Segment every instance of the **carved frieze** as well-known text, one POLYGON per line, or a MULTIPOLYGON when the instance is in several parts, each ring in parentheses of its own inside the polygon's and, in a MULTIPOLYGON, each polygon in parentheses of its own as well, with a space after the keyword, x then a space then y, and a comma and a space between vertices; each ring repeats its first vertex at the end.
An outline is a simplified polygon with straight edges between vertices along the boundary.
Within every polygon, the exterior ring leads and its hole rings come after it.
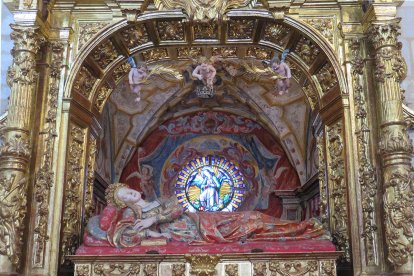
POLYGON ((185 47, 181 48, 178 48, 177 50, 177 54, 178 58, 194 59, 194 60, 202 56, 202 48, 200 47, 185 47))
POLYGON ((208 23, 199 23, 195 25, 194 26, 194 38, 197 39, 218 39, 218 24, 215 22, 210 22, 208 23))
POLYGON ((217 272, 215 268, 217 264, 218 264, 220 260, 220 256, 218 255, 212 255, 202 254, 200 255, 187 255, 185 256, 186 260, 190 263, 191 267, 191 271, 190 272, 191 274, 199 276, 204 275, 208 276, 213 275, 217 272))
POLYGON ((167 58, 168 57, 168 53, 166 48, 153 48, 142 53, 143 57, 144 57, 145 61, 149 62, 156 61, 167 58))
POLYGON ((294 50, 298 55, 308 66, 312 65, 312 64, 317 56, 320 52, 320 49, 312 42, 308 38, 304 37, 301 37, 301 38, 298 42, 294 50))
POLYGON ((237 19, 233 20, 230 20, 229 24, 228 33, 228 38, 231 39, 251 39, 253 35, 253 31, 255 24, 255 20, 251 19, 237 19))
POLYGON ((121 31, 122 39, 123 37, 124 41, 129 48, 134 48, 146 43, 150 41, 149 40, 148 34, 143 24, 137 24, 132 26, 125 29, 125 30, 121 31))
POLYGON ((73 88, 74 90, 88 99, 92 91, 92 89, 96 81, 97 80, 85 66, 82 66, 75 80, 73 88))
POLYGON ((181 21, 175 20, 173 21, 158 21, 157 23, 157 27, 159 35, 161 40, 184 40, 184 29, 183 24, 181 21))
MULTIPOLYGON (((140 271, 141 269, 139 264, 109 263, 96 263, 98 264, 94 264, 93 269, 94 275, 98 276, 117 275, 139 276, 140 275, 140 271)), ((151 276, 156 276, 156 274, 152 274, 151 276)))
POLYGON ((225 58, 233 57, 237 57, 237 47, 213 47, 212 50, 212 55, 215 56, 219 56, 225 58))
POLYGON ((116 49, 112 42, 109 40, 107 40, 101 44, 92 52, 92 56, 93 58, 102 69, 104 69, 113 61, 117 58, 118 54, 116 49))
POLYGON ((270 60, 273 56, 273 51, 269 49, 258 47, 248 47, 246 55, 249 57, 253 57, 260 60, 270 60))
POLYGON ((272 42, 276 44, 277 45, 282 45, 283 41, 284 38, 289 34, 291 30, 286 26, 281 24, 275 23, 268 23, 265 28, 264 39, 264 40, 272 42))
POLYGON ((102 29, 107 25, 110 23, 104 22, 97 22, 95 23, 79 23, 79 33, 78 46, 78 50, 82 48, 98 31, 102 29))
POLYGON ((327 127, 329 165, 328 169, 330 186, 330 201, 331 229, 335 244, 337 245, 338 249, 344 251, 343 259, 349 263, 351 260, 350 243, 348 229, 349 222, 348 215, 347 190, 345 179, 345 166, 344 153, 343 130, 343 124, 341 120, 333 125, 327 127))
POLYGON ((306 18, 304 19, 303 19, 306 23, 310 25, 317 30, 332 44, 334 43, 334 23, 333 18, 306 18))
POLYGON ((69 139, 66 169, 66 178, 64 190, 64 198, 62 224, 62 236, 61 255, 61 262, 64 263, 64 256, 69 255, 74 255, 76 250, 79 245, 79 238, 81 222, 81 205, 83 185, 84 169, 82 165, 84 162, 84 152, 85 136, 86 130, 72 123, 71 122, 69 129, 69 139))
POLYGON ((316 75, 317 78, 320 84, 322 91, 324 94, 328 93, 331 89, 337 85, 338 83, 334 69, 330 63, 326 63, 319 71, 316 75))
POLYGON ((314 260, 310 260, 312 261, 295 261, 281 262, 277 261, 269 263, 269 270, 275 275, 279 274, 289 276, 297 275, 314 274, 319 271, 318 270, 318 261, 314 260))

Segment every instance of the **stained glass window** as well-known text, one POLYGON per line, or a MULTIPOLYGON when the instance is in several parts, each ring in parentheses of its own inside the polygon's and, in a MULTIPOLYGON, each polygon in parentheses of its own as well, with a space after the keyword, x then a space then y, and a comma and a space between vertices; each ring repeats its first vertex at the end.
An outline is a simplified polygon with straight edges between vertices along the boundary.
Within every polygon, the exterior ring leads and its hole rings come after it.
POLYGON ((179 172, 176 185, 176 195, 180 203, 186 211, 192 212, 203 211, 207 212, 224 211, 231 212, 236 210, 242 204, 246 191, 246 185, 243 176, 237 167, 233 163, 222 157, 218 156, 203 156, 192 160, 179 172))

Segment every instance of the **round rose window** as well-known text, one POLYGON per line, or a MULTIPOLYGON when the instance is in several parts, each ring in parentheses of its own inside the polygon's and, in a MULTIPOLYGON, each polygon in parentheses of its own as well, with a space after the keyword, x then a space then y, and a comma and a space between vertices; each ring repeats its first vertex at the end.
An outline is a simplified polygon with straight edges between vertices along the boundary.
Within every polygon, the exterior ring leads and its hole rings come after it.
POLYGON ((231 162, 220 156, 203 156, 192 160, 179 172, 176 185, 176 193, 178 200, 185 210, 191 212, 204 211, 208 212, 223 211, 231 212, 236 210, 241 204, 245 195, 246 187, 244 179, 238 168, 231 162))

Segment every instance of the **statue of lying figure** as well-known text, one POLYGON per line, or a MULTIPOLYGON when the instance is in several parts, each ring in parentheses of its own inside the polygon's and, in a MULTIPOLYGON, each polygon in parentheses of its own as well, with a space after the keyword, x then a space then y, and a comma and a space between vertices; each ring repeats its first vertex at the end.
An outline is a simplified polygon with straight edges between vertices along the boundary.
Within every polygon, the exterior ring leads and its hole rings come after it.
POLYGON ((142 199, 140 192, 129 188, 126 184, 118 183, 108 186, 106 193, 106 197, 108 204, 101 215, 90 218, 87 227, 88 239, 96 242, 86 242, 87 246, 98 246, 109 245, 115 247, 127 247, 138 246, 144 239, 165 237, 167 239, 194 244, 235 242, 243 240, 267 241, 322 239, 330 239, 329 233, 324 229, 319 221, 315 219, 298 222, 281 220, 256 211, 224 212, 207 212, 185 213, 175 198, 162 202, 156 201, 148 202, 142 199))

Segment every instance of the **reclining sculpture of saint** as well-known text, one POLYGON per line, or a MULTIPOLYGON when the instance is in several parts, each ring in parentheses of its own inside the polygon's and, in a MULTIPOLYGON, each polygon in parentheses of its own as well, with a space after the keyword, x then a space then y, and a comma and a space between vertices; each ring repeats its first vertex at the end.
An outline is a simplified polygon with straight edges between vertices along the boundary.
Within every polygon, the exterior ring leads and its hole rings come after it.
POLYGON ((121 248, 139 246, 143 240, 151 238, 163 238, 174 241, 183 242, 190 244, 221 243, 226 243, 242 241, 278 241, 320 239, 330 239, 328 231, 324 229, 319 221, 314 219, 299 222, 291 221, 285 221, 269 216, 257 211, 221 212, 205 212, 185 213, 175 197, 169 199, 163 202, 157 201, 147 202, 141 197, 141 193, 128 187, 125 183, 117 183, 109 186, 106 191, 106 197, 108 205, 101 214, 90 219, 87 226, 87 238, 85 244, 89 246, 97 246, 108 245, 121 248), (87 242, 92 240, 96 242, 87 242))

